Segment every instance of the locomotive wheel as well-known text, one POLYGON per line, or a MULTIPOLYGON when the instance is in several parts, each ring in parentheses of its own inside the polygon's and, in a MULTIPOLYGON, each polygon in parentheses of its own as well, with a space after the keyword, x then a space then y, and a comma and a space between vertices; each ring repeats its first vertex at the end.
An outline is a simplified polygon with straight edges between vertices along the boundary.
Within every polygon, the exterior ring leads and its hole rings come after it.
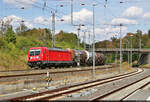
POLYGON ((40 66, 40 69, 45 69, 45 66, 40 66))
POLYGON ((67 65, 67 68, 70 68, 70 65, 67 65))

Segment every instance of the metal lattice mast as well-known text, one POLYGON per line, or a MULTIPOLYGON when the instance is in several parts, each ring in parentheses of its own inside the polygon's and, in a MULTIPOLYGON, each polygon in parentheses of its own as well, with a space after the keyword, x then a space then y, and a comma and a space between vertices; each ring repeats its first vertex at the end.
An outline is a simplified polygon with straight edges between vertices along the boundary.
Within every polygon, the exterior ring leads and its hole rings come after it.
POLYGON ((95 8, 96 4, 93 4, 93 78, 95 78, 95 11, 94 6, 95 8))
POLYGON ((73 0, 71 0, 71 23, 73 26, 73 0))
POLYGON ((84 38, 83 36, 84 42, 84 48, 86 51, 86 31, 84 31, 84 38))
POLYGON ((80 26, 79 24, 78 33, 78 61, 77 65, 80 66, 80 50, 79 52, 80 48, 80 38, 79 40, 80 34, 80 26))
POLYGON ((56 13, 52 12, 52 47, 55 47, 55 14, 56 13))
POLYGON ((121 32, 122 28, 121 30, 122 26, 122 24, 120 24, 120 74, 122 70, 122 43, 121 32))
POLYGON ((131 35, 131 54, 130 58, 131 57, 130 59, 131 63, 130 61, 131 64, 131 68, 132 66, 132 47, 133 49, 132 42, 132 36, 134 35, 131 35))
POLYGON ((89 52, 90 50, 90 38, 91 40, 90 35, 90 31, 88 31, 89 37, 89 52))

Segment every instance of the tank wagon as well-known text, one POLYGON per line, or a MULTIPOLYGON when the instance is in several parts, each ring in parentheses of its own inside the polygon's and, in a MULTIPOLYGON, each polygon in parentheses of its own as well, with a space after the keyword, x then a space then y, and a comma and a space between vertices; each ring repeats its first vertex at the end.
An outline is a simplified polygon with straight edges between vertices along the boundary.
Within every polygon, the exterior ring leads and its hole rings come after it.
MULTIPOLYGON (((28 54, 28 66, 30 66, 32 68, 37 67, 41 68, 50 67, 63 67, 76 66, 80 63, 81 66, 89 66, 93 65, 93 61, 92 58, 93 60, 92 52, 89 52, 85 50, 77 50, 69 49, 69 48, 65 50, 59 48, 55 48, 39 47, 32 47, 34 48, 30 48, 28 54)), ((105 56, 103 54, 99 53, 94 53, 95 59, 95 65, 104 65, 105 63, 105 56)))

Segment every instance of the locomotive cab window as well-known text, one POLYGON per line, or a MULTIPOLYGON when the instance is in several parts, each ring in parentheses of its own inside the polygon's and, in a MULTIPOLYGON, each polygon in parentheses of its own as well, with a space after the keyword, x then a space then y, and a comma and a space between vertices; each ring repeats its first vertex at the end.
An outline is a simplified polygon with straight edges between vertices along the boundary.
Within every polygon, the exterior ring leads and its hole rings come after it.
POLYGON ((30 56, 33 56, 40 55, 41 51, 40 49, 33 49, 35 50, 30 50, 30 56))

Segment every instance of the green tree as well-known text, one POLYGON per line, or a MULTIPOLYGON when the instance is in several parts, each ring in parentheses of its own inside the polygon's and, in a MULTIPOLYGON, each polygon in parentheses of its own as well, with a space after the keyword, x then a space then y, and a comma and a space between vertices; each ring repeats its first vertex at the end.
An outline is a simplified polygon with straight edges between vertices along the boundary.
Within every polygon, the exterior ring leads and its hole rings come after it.
POLYGON ((7 42, 2 36, 0 39, 0 48, 4 48, 7 47, 7 42))
POLYGON ((8 28, 6 32, 5 39, 8 43, 13 42, 11 43, 16 43, 16 35, 12 28, 12 26, 8 28))
POLYGON ((147 43, 148 45, 148 41, 149 39, 147 34, 143 34, 142 39, 142 44, 143 48, 148 48, 147 43))
POLYGON ((137 30, 137 34, 136 32, 138 39, 137 38, 138 41, 136 42, 139 42, 139 48, 141 48, 141 43, 142 35, 142 31, 141 30, 137 30))
POLYGON ((52 35, 50 29, 45 28, 46 34, 48 40, 52 39, 52 35))
POLYGON ((150 39, 150 28, 148 31, 148 36, 150 39))
POLYGON ((19 27, 16 28, 16 33, 20 33, 25 32, 29 29, 28 28, 24 23, 21 23, 19 27))
POLYGON ((136 33, 137 37, 141 38, 142 36, 142 31, 141 30, 137 30, 136 33))

